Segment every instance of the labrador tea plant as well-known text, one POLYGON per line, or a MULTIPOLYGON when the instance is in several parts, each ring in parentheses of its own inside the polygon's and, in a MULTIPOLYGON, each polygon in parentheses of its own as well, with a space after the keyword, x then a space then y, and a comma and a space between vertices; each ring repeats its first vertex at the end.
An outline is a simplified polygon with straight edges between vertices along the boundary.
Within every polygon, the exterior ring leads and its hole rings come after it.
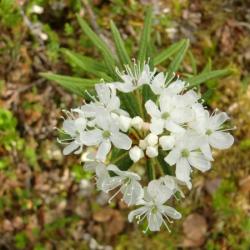
POLYGON ((65 146, 63 151, 64 155, 84 153, 84 167, 95 174, 97 189, 107 193, 113 190, 110 202, 118 193, 122 193, 122 200, 130 207, 136 207, 128 215, 129 223, 135 219, 139 223, 146 219, 148 225, 145 231, 159 231, 162 224, 170 231, 169 224, 174 220, 181 219, 181 215, 177 210, 167 204, 171 198, 185 197, 180 187, 192 188, 191 175, 194 170, 205 172, 209 170, 213 160, 212 149, 227 149, 232 145, 234 140, 224 125, 229 119, 227 113, 216 110, 211 114, 205 106, 201 95, 198 86, 205 81, 230 74, 228 69, 211 71, 207 68, 197 75, 184 74, 182 79, 175 73, 179 68, 189 45, 188 40, 181 40, 155 56, 150 53, 153 46, 150 40, 151 30, 152 12, 150 7, 146 14, 144 28, 142 32, 137 59, 131 60, 116 26, 111 21, 111 29, 117 54, 112 53, 107 44, 96 35, 82 18, 78 16, 79 23, 83 31, 100 51, 103 57, 103 62, 98 62, 91 58, 79 55, 64 48, 63 53, 71 62, 92 75, 96 74, 97 78, 93 80, 47 73, 41 74, 46 78, 55 81, 74 93, 83 96, 85 101, 83 105, 64 112, 65 116, 61 131, 64 137, 57 140, 65 146), (171 58, 166 72, 161 72, 157 69, 157 65, 171 58), (142 173, 139 166, 143 166, 145 177, 142 173))

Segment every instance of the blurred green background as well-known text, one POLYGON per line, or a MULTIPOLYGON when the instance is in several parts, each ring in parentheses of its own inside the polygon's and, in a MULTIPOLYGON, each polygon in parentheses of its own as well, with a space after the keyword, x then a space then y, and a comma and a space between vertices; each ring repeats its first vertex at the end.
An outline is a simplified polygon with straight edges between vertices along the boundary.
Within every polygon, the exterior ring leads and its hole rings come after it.
MULTIPOLYGON (((138 1, 112 0, 57 0, 0 0, 0 190, 0 250, 26 249, 45 250, 56 249, 64 250, 73 249, 118 249, 163 249, 250 250, 250 57, 250 0, 161 0, 142 0, 138 1), (162 49, 183 38, 189 38, 191 43, 190 50, 185 58, 182 70, 191 73, 202 70, 207 64, 214 69, 229 67, 233 69, 234 74, 220 80, 206 82, 202 88, 208 106, 228 112, 232 119, 232 125, 238 127, 233 133, 235 137, 235 144, 231 149, 216 153, 212 171, 204 174, 198 173, 194 176, 192 192, 186 194, 186 199, 176 202, 175 206, 183 213, 183 218, 171 225, 172 233, 163 230, 159 233, 143 234, 141 227, 127 222, 128 209, 117 200, 110 204, 106 195, 95 191, 93 176, 84 171, 77 156, 63 157, 61 147, 56 141, 57 131, 53 128, 60 127, 61 110, 79 105, 82 100, 40 77, 38 73, 49 71, 61 74, 86 76, 80 69, 71 63, 61 52, 62 47, 72 49, 80 54, 98 58, 97 51, 81 31, 74 14, 78 13, 89 22, 93 29, 111 44, 110 19, 114 20, 118 27, 130 52, 135 52, 138 46, 139 34, 142 30, 145 6, 153 3, 154 15, 153 37, 156 47, 162 49)), ((167 70, 167 66, 163 64, 161 70, 167 70)))

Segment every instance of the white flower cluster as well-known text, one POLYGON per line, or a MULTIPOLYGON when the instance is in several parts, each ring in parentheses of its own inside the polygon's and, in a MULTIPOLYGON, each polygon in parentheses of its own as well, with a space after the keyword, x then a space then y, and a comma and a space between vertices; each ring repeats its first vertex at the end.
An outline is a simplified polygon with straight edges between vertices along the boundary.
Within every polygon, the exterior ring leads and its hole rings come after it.
POLYGON ((88 152, 92 150, 88 155, 85 165, 86 169, 95 173, 97 182, 97 188, 105 192, 116 190, 110 200, 121 192, 123 201, 129 206, 136 205, 141 207, 129 213, 128 220, 132 221, 135 216, 139 222, 147 218, 149 231, 158 231, 163 223, 169 231, 168 222, 172 223, 171 219, 181 219, 181 214, 165 204, 172 196, 176 196, 176 192, 184 196, 179 186, 184 184, 190 189, 192 188, 190 175, 194 168, 204 172, 211 168, 212 154, 212 148, 225 149, 233 144, 234 139, 222 126, 229 118, 226 113, 216 111, 212 115, 204 108, 200 97, 195 91, 188 88, 188 84, 178 79, 166 81, 167 77, 164 73, 156 74, 156 70, 151 71, 147 63, 142 70, 136 64, 132 69, 127 66, 125 72, 116 71, 120 78, 120 82, 96 84, 95 89, 98 97, 92 97, 93 101, 80 107, 67 112, 67 118, 63 123, 63 131, 69 137, 59 142, 67 144, 63 152, 66 156, 73 152, 77 155, 87 148, 88 152), (140 182, 141 176, 131 171, 123 171, 111 162, 110 152, 114 148, 129 151, 129 156, 134 163, 140 160, 158 157, 159 150, 164 153, 166 165, 175 166, 175 177, 167 175, 151 181, 143 188, 140 182), (124 110, 120 106, 119 92, 131 94, 144 84, 148 85, 155 96, 154 100, 147 100, 143 105, 148 115, 147 119, 138 116, 132 117, 124 110))

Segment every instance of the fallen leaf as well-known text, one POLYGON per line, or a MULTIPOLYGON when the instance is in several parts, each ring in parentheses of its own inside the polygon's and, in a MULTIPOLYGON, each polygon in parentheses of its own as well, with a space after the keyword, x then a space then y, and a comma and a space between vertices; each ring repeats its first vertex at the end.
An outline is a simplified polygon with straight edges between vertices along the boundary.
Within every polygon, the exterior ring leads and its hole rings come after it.
POLYGON ((205 241, 206 237, 207 229, 207 224, 206 220, 203 216, 196 213, 193 213, 186 218, 183 224, 183 231, 185 235, 185 236, 182 242, 182 247, 199 247, 203 245, 205 241))
POLYGON ((239 182, 240 190, 244 193, 250 193, 250 175, 245 178, 239 181, 241 182, 239 182))

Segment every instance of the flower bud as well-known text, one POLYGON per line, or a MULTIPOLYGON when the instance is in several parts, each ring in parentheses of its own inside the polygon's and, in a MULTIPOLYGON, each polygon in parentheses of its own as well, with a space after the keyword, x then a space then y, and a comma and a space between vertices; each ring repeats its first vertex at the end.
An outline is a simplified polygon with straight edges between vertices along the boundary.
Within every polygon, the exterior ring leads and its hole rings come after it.
POLYGON ((121 115, 119 118, 119 125, 120 129, 124 132, 127 132, 131 125, 131 119, 132 118, 121 115))
POLYGON ((129 154, 130 157, 133 162, 136 162, 140 160, 144 155, 143 151, 142 150, 142 149, 137 146, 134 146, 134 147, 130 149, 129 154))
POLYGON ((137 129, 140 130, 141 130, 142 127, 144 122, 142 118, 138 116, 134 117, 131 121, 131 126, 132 126, 137 129))
POLYGON ((145 140, 140 140, 139 143, 139 147, 144 150, 147 148, 148 144, 146 140, 144 139, 145 140))
POLYGON ((146 140, 149 146, 155 146, 158 142, 158 136, 152 133, 150 133, 146 138, 146 140))
POLYGON ((158 148, 153 146, 148 146, 146 150, 146 154, 149 158, 153 158, 157 156, 158 156, 158 148))
POLYGON ((168 150, 172 149, 175 143, 175 137, 173 136, 163 136, 159 138, 159 143, 161 146, 163 150, 168 150))

